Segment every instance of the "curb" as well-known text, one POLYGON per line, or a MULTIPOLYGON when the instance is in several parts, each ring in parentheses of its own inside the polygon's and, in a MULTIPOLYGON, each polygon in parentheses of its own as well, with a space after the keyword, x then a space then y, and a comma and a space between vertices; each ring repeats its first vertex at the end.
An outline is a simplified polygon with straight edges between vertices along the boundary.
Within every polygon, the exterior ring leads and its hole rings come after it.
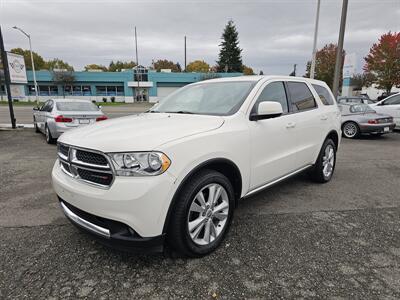
POLYGON ((18 124, 16 125, 16 129, 13 129, 11 124, 0 124, 0 130, 18 130, 29 129, 33 129, 34 127, 34 125, 32 124, 18 124))

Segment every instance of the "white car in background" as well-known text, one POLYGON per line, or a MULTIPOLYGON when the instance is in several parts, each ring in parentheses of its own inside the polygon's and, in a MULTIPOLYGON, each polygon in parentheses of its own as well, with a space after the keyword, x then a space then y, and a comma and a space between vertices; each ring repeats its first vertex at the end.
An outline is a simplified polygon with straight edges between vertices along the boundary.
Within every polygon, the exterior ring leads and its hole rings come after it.
POLYGON ((395 124, 396 122, 396 129, 400 129, 400 93, 399 93, 392 95, 376 103, 370 105, 377 113, 381 113, 389 115, 393 117, 394 121, 395 124))
POLYGON ((41 132, 45 134, 47 143, 55 143, 59 136, 63 133, 71 129, 96 123, 96 122, 106 120, 107 116, 102 112, 100 107, 88 100, 68 99, 49 99, 40 107, 35 107, 33 110, 33 118, 35 130, 37 133, 41 132))
POLYGON ((52 170, 53 185, 64 213, 71 222, 108 245, 127 250, 161 250, 165 242, 178 252, 191 257, 203 256, 213 251, 220 245, 230 226, 237 201, 307 169, 314 181, 322 183, 330 181, 335 170, 336 152, 339 146, 341 134, 341 117, 339 109, 329 88, 324 82, 303 78, 275 76, 244 76, 239 77, 208 80, 188 85, 167 96, 161 103, 146 113, 119 118, 62 134, 58 144, 58 158, 52 170))

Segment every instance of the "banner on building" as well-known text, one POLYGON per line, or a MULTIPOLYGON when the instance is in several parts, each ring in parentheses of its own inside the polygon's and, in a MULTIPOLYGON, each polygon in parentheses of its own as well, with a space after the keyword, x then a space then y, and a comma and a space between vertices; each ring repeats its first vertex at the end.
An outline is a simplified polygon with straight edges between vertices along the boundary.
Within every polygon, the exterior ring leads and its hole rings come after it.
POLYGON ((26 84, 27 82, 27 78, 25 61, 23 56, 8 52, 7 51, 7 56, 8 66, 11 84, 12 83, 26 84))
POLYGON ((350 54, 346 54, 344 61, 343 70, 343 78, 352 78, 353 76, 356 72, 356 54, 354 53, 350 54))

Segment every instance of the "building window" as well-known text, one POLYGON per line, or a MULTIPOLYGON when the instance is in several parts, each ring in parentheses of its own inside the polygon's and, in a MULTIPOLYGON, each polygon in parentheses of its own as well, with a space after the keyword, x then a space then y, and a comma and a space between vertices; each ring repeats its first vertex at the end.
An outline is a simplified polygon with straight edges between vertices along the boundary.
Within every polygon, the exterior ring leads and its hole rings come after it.
POLYGON ((68 86, 64 86, 64 95, 72 95, 72 86, 66 85, 68 86))
POLYGON ((82 87, 80 86, 73 86, 73 96, 82 96, 82 87))
POLYGON ((0 85, 0 93, 1 95, 5 95, 6 93, 6 89, 5 85, 0 85))
POLYGON ((49 90, 50 96, 57 96, 58 94, 58 87, 56 86, 49 86, 49 90))
POLYGON ((99 96, 123 96, 124 94, 124 87, 122 86, 96 86, 96 94, 99 96))
POLYGON ((82 86, 82 92, 83 96, 91 96, 91 90, 90 86, 82 86))

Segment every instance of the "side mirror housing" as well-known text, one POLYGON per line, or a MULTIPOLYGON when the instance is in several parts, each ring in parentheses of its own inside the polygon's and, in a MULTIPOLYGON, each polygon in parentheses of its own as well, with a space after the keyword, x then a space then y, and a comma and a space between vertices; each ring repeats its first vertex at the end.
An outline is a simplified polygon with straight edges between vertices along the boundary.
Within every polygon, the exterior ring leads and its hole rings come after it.
POLYGON ((34 112, 35 111, 38 111, 39 109, 39 107, 33 107, 34 112))
POLYGON ((255 121, 265 119, 274 118, 279 116, 283 114, 283 110, 282 106, 279 102, 271 101, 263 101, 265 102, 260 102, 257 108, 257 112, 250 115, 250 119, 251 121, 255 121))

